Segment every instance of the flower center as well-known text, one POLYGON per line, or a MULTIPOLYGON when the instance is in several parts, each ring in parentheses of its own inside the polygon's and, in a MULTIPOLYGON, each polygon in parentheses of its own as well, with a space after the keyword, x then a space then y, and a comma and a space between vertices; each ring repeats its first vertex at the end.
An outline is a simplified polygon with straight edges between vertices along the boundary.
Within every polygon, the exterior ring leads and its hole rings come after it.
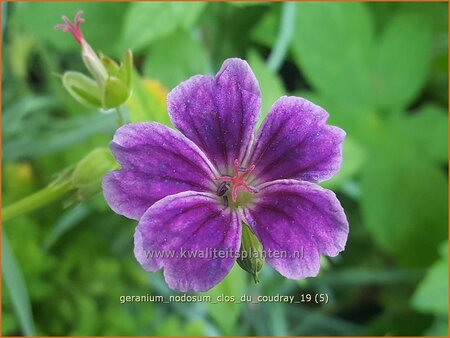
POLYGON ((236 203, 238 196, 238 191, 243 190, 251 194, 257 193, 257 189, 253 187, 248 185, 245 181, 249 176, 256 166, 252 165, 246 169, 240 167, 237 158, 234 162, 234 176, 223 176, 215 178, 216 181, 222 182, 218 189, 218 195, 221 196, 225 194, 228 189, 228 185, 232 186, 231 187, 231 193, 232 201, 236 203))
POLYGON ((83 35, 80 26, 84 21, 85 20, 81 17, 83 13, 82 11, 78 11, 76 15, 73 23, 65 16, 63 16, 63 21, 64 19, 65 24, 60 24, 55 26, 55 29, 58 29, 64 31, 64 32, 69 31, 78 43, 79 44, 81 45, 83 40, 83 35))

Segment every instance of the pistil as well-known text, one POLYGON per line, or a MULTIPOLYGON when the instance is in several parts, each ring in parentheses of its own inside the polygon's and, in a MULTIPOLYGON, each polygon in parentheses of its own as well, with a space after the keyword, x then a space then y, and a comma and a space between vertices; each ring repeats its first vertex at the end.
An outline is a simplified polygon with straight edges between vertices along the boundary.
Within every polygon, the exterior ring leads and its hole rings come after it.
POLYGON ((82 11, 78 11, 76 15, 73 23, 65 16, 63 16, 63 21, 64 19, 65 24, 59 24, 55 26, 55 29, 58 29, 64 31, 64 32, 69 31, 81 47, 83 39, 83 35, 80 26, 84 21, 85 20, 81 17, 83 13, 82 11))
POLYGON ((215 178, 216 181, 220 181, 222 182, 220 186, 223 192, 224 183, 229 183, 231 186, 231 193, 232 201, 236 203, 238 195, 238 190, 241 189, 248 192, 252 194, 256 193, 258 191, 253 187, 248 185, 245 181, 249 176, 252 172, 256 166, 252 165, 246 169, 240 167, 237 159, 236 159, 233 166, 234 172, 234 176, 223 176, 215 178))

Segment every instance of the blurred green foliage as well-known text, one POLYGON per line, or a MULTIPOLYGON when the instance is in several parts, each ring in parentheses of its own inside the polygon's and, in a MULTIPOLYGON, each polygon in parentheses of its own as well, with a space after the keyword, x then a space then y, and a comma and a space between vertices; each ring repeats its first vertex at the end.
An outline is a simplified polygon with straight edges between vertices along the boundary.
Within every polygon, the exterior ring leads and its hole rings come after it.
POLYGON ((226 57, 247 58, 259 80, 263 97, 261 116, 265 117, 272 103, 281 95, 299 95, 315 101, 330 113, 330 123, 343 127, 347 133, 342 171, 323 186, 336 190, 350 220, 350 234, 346 250, 338 257, 325 260, 319 277, 298 282, 284 279, 266 265, 260 276, 261 283, 255 286, 248 275, 236 266, 227 278, 206 295, 221 296, 328 293, 329 304, 290 304, 120 303, 120 295, 172 295, 160 273, 146 274, 134 259, 132 241, 135 223, 113 214, 99 194, 67 209, 65 199, 5 223, 3 227, 2 260, 3 266, 2 335, 332 335, 447 335, 448 264, 447 219, 448 212, 447 149, 448 64, 447 3, 298 3, 286 26, 295 29, 279 71, 267 66, 278 40, 286 37, 280 27, 283 3, 83 3, 3 3, 4 44, 3 63, 3 208, 46 186, 57 174, 74 165, 94 149, 107 146, 117 126, 113 115, 84 108, 65 92, 57 75, 68 69, 84 71, 77 44, 68 35, 53 29, 64 14, 70 17, 83 8, 86 21, 83 27, 86 38, 95 50, 119 59, 127 47, 134 51, 136 68, 133 96, 128 103, 129 121, 155 120, 170 125, 165 108, 165 94, 178 83, 197 73, 214 73, 226 57))

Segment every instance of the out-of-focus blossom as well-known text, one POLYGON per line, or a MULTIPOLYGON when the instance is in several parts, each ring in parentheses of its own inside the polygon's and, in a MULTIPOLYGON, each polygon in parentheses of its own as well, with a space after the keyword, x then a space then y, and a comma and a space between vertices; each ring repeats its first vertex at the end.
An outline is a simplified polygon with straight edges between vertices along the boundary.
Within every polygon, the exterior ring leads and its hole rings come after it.
POLYGON ((67 17, 63 16, 64 24, 59 24, 54 27, 57 29, 70 32, 81 48, 82 59, 91 76, 89 77, 79 72, 73 71, 68 71, 64 73, 62 78, 63 84, 68 92, 77 100, 84 105, 107 109, 118 107, 127 101, 132 92, 131 87, 131 80, 133 61, 131 50, 127 50, 123 59, 120 65, 110 58, 104 55, 97 55, 84 37, 80 25, 85 21, 82 17, 83 12, 79 11, 76 15, 73 24, 67 17))

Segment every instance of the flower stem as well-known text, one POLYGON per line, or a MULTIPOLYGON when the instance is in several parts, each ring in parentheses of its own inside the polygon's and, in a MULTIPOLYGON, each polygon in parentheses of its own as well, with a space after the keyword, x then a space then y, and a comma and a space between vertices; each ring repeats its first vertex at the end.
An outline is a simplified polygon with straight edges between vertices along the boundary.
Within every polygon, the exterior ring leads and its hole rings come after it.
POLYGON ((115 107, 116 111, 117 122, 119 126, 119 127, 125 124, 125 120, 124 113, 121 107, 119 106, 115 107))
POLYGON ((290 42, 292 38, 295 26, 296 8, 296 2, 285 2, 283 4, 281 16, 280 27, 275 45, 270 54, 267 61, 267 65, 270 70, 274 72, 277 72, 281 66, 285 58, 290 42))
POLYGON ((67 180, 62 182, 55 185, 51 185, 46 187, 41 190, 18 201, 2 209, 2 222, 6 222, 12 219, 37 209, 50 203, 57 200, 66 194, 71 188, 71 184, 69 180, 67 180))

